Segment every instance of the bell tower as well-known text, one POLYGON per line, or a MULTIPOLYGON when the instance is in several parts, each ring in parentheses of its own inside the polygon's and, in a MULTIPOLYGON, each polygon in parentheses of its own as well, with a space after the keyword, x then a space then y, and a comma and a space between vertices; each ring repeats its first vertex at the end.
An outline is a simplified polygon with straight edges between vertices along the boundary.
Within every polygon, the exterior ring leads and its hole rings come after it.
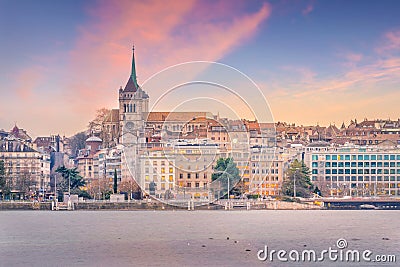
POLYGON ((119 117, 121 133, 119 143, 123 145, 124 149, 124 153, 122 161, 122 180, 129 180, 133 178, 140 186, 141 184, 139 166, 140 168, 139 159, 140 152, 145 144, 144 129, 145 131, 145 115, 148 111, 149 97, 145 91, 138 85, 137 81, 135 61, 134 48, 133 49, 131 74, 124 89, 120 88, 119 91, 119 117))

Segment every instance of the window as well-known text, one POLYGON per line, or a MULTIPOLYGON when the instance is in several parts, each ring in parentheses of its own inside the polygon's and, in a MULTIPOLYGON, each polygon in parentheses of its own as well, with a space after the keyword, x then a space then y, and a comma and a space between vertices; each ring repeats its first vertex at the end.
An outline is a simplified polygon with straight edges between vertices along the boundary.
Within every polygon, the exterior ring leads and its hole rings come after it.
POLYGON ((165 176, 163 176, 165 175, 161 176, 161 181, 164 182, 165 182, 165 176))
POLYGON ((326 162, 325 165, 325 167, 331 167, 331 163, 330 162, 326 162))
POLYGON ((161 166, 165 166, 165 161, 161 161, 161 166))
POLYGON ((196 173, 195 176, 196 179, 200 178, 199 177, 199 173, 196 173))
POLYGON ((358 155, 358 160, 363 160, 363 155, 358 155))
POLYGON ((371 160, 376 160, 377 156, 376 158, 376 155, 371 155, 371 160))
POLYGON ((169 173, 173 173, 173 167, 169 167, 169 173))
POLYGON ((191 178, 191 174, 189 173, 187 173, 187 178, 190 179, 191 178))
POLYGON ((184 174, 180 173, 179 178, 182 179, 183 179, 183 175, 184 174))
POLYGON ((337 160, 337 155, 332 155, 332 160, 337 160))
POLYGON ((326 155, 326 160, 330 160, 331 159, 331 155, 326 155))
POLYGON ((312 174, 318 174, 318 170, 317 169, 313 169, 312 172, 312 174))
POLYGON ((312 167, 316 168, 317 166, 318 168, 318 162, 312 162, 312 167))
POLYGON ((344 159, 345 157, 345 160, 350 160, 350 155, 345 155, 344 159))
POLYGON ((169 175, 169 182, 173 182, 173 175, 169 175))
POLYGON ((200 186, 200 185, 197 181, 195 184, 196 189, 197 188, 201 187, 200 186))
POLYGON ((364 155, 364 160, 369 160, 370 158, 370 156, 368 155, 364 155))
POLYGON ((204 179, 208 178, 207 177, 207 173, 204 173, 204 179))
POLYGON ((312 160, 318 160, 318 155, 312 155, 312 160))
POLYGON ((163 166, 161 169, 161 173, 165 173, 165 168, 163 166))

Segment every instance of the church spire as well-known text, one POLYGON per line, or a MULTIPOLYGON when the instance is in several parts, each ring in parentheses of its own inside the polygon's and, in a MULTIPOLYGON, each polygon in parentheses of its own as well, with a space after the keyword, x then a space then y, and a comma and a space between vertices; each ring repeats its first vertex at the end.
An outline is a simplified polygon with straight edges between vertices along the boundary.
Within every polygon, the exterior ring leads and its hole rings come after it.
POLYGON ((138 88, 137 79, 136 72, 135 63, 134 46, 133 44, 132 51, 132 62, 131 77, 133 81, 136 88, 138 88))
POLYGON ((134 47, 132 49, 132 64, 131 75, 130 75, 127 83, 124 90, 122 91, 127 92, 135 92, 137 91, 139 87, 137 82, 136 69, 135 64, 134 47))

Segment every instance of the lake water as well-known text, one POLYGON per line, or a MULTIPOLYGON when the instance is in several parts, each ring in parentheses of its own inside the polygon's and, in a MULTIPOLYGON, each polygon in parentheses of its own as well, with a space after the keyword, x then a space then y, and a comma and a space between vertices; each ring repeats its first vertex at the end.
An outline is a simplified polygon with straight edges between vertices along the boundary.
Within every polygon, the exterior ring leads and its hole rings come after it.
POLYGON ((45 211, 0 211, 0 266, 399 266, 400 258, 400 211, 318 211, 289 211, 269 210, 267 211, 88 211, 57 212, 45 211), (375 254, 397 255, 397 263, 389 263, 381 264, 362 261, 357 263, 324 260, 323 262, 281 262, 276 259, 261 261, 257 258, 257 252, 267 245, 269 249, 290 251, 296 250, 301 252, 306 249, 320 251, 336 246, 336 241, 343 237, 347 242, 347 249, 370 250, 375 254))

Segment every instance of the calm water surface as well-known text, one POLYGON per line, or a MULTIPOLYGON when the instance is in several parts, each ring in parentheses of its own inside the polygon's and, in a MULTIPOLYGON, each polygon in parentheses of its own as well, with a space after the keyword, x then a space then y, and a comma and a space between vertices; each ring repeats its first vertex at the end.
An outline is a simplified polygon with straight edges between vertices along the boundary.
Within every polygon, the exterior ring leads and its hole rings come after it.
POLYGON ((274 211, 193 211, 89 211, 57 212, 45 211, 0 211, 0 266, 226 266, 400 266, 400 211, 274 211), (269 261, 262 262, 257 259, 257 252, 266 245, 271 249, 297 250, 312 249, 318 251, 334 247, 339 237, 348 241, 348 249, 371 250, 375 254, 393 254, 397 256, 397 263, 383 264, 362 262, 358 263, 332 262, 327 260, 322 263, 301 263, 269 261))

